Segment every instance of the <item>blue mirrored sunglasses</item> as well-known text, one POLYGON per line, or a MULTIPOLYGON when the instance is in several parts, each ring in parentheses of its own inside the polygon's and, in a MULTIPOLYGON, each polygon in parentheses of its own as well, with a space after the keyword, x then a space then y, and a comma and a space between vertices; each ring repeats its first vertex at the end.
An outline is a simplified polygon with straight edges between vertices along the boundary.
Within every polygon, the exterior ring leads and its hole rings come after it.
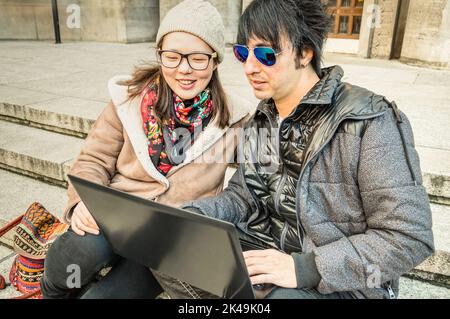
MULTIPOLYGON (((274 49, 269 47, 254 47, 253 52, 255 56, 259 62, 266 66, 273 66, 276 62, 276 56, 282 53, 280 52, 276 53, 274 49)), ((233 47, 233 51, 235 56, 240 62, 245 63, 249 55, 249 50, 250 50, 247 46, 243 45, 235 44, 233 47)))

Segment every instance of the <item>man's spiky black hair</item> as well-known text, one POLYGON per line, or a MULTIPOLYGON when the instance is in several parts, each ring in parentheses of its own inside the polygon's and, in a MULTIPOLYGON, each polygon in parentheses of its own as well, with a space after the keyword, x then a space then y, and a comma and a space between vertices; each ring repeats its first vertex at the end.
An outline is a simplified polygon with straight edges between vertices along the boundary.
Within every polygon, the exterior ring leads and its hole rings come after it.
POLYGON ((257 38, 269 43, 277 51, 281 51, 281 45, 282 35, 284 35, 289 39, 296 51, 297 56, 296 63, 297 68, 299 68, 303 50, 309 48, 314 52, 314 56, 311 62, 314 69, 319 76, 321 75, 321 62, 323 45, 331 26, 331 19, 326 12, 326 7, 321 0, 253 0, 244 12, 239 21, 237 43, 242 44, 247 44, 250 38, 257 38))

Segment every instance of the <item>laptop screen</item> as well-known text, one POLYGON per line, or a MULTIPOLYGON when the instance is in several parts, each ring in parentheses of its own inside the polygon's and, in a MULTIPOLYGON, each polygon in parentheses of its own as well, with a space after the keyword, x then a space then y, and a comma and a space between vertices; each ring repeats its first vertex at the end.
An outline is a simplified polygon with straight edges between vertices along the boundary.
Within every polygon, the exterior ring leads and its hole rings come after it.
POLYGON ((197 287, 220 297, 229 298, 253 298, 254 295, 242 254, 241 248, 235 227, 229 223, 180 209, 175 208, 138 197, 73 176, 68 177, 82 200, 95 219, 102 232, 117 254, 130 259, 197 287))

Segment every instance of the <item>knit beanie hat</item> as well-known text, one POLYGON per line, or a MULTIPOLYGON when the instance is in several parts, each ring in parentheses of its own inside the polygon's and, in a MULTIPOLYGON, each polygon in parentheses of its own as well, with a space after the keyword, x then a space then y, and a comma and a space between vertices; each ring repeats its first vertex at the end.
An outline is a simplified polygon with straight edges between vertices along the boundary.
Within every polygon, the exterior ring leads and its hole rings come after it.
POLYGON ((224 37, 225 29, 221 15, 213 5, 207 1, 201 0, 185 0, 174 7, 167 13, 161 23, 157 34, 156 43, 159 43, 162 38, 168 33, 180 31, 192 34, 200 38, 208 44, 218 55, 218 63, 223 61, 225 49, 225 41, 224 37))

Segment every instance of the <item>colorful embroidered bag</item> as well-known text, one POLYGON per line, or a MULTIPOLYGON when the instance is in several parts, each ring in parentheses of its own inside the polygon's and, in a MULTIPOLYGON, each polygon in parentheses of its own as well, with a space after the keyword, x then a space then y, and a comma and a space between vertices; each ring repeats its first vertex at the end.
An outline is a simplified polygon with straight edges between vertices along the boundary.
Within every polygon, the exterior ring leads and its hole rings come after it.
MULTIPOLYGON (((40 203, 35 202, 27 209, 26 213, 10 223, 0 230, 0 236, 1 236, 16 226, 14 236, 14 251, 17 253, 10 271, 9 278, 11 283, 16 289, 25 294, 18 299, 29 298, 41 298, 40 287, 40 280, 44 271, 44 261, 49 248, 56 238, 67 230, 69 226, 59 221, 59 219, 46 210, 40 203)), ((0 282, 5 280, 0 277, 0 282)))

